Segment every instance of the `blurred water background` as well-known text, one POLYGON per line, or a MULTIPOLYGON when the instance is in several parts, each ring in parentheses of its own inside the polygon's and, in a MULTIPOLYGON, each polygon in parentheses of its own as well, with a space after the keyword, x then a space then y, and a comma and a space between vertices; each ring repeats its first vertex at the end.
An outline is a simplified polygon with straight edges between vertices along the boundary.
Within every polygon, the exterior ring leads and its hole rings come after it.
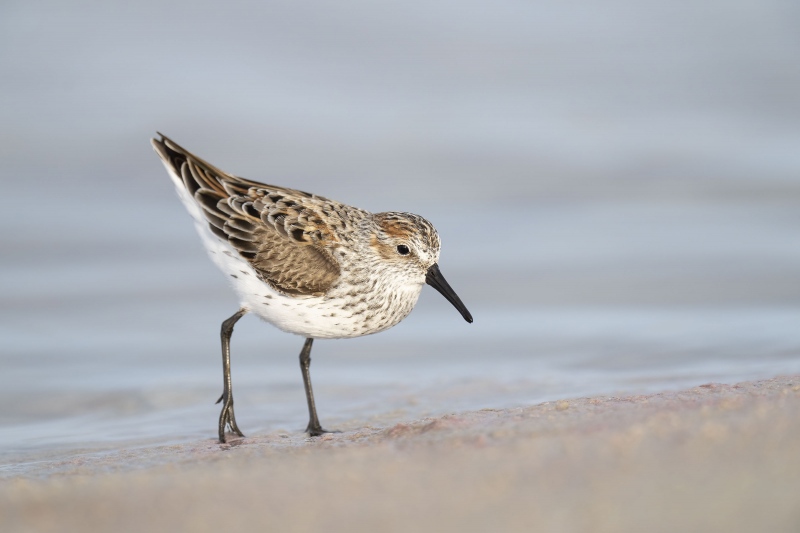
MULTIPOLYGON (((783 0, 494 2, 414 1, 401 2, 73 2, 5 0, 0 7, 0 172, 3 190, 0 213, 0 475, 25 474, 35 464, 110 450, 214 438, 222 381, 218 327, 238 306, 222 275, 214 269, 148 140, 158 130, 225 170, 250 178, 316 192, 372 211, 405 210, 422 214, 437 226, 444 244, 440 266, 476 318, 469 326, 447 302, 428 287, 411 317, 389 332, 357 340, 316 342, 312 373, 322 420, 327 427, 359 427, 462 410, 516 405, 602 393, 634 393, 800 372, 800 22, 800 4, 783 0)), ((303 341, 246 316, 233 336, 233 378, 239 424, 249 434, 303 431, 307 417, 297 357, 303 341)))

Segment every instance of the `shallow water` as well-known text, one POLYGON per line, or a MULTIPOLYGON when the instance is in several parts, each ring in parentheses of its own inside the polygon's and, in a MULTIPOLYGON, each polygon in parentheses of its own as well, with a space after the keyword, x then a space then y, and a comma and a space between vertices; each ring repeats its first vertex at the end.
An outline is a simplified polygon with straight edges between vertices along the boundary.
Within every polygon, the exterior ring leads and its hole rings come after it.
MULTIPOLYGON (((701 208, 672 210, 593 205, 586 209, 552 209, 545 224, 559 239, 536 236, 537 249, 514 250, 514 242, 487 241, 487 256, 504 258, 501 267, 464 252, 476 242, 454 231, 443 230, 447 247, 441 265, 476 318, 470 326, 435 292, 427 289, 410 318, 391 331, 361 339, 315 343, 312 370, 321 417, 328 427, 356 427, 468 409, 511 406, 592 394, 654 391, 716 381, 726 382, 800 372, 800 306, 791 305, 800 249, 796 234, 779 222, 783 217, 775 209, 750 211, 763 233, 736 210, 701 208), (706 222, 697 232, 709 245, 685 240, 700 216, 706 222), (644 233, 658 235, 656 247, 641 241, 644 233)), ((5 266, 4 293, 16 299, 2 326, 5 351, 0 403, 10 407, 0 414, 0 457, 7 475, 21 474, 41 460, 127 447, 213 438, 219 407, 213 404, 221 389, 218 323, 237 307, 221 276, 210 267, 185 216, 173 235, 167 230, 154 241, 135 234, 127 240, 137 257, 106 257, 100 267, 83 256, 61 262, 59 270, 38 270, 33 260, 5 266), (39 284, 33 297, 22 289, 35 281, 39 284)), ((297 358, 302 340, 247 316, 237 327, 233 343, 233 371, 239 424, 250 434, 278 431, 301 433, 307 417, 297 358)), ((448 226, 470 226, 469 217, 444 216, 448 226)), ((523 225, 527 212, 507 213, 508 219, 523 225)), ((180 214, 177 199, 164 199, 180 214)))
MULTIPOLYGON (((8 105, 0 108, 3 166, 0 353, 0 476, 25 475, 47 461, 132 447, 214 439, 221 385, 218 327, 238 307, 222 276, 213 269, 147 140, 157 127, 214 164, 249 177, 305 189, 373 210, 401 209, 421 213, 436 225, 443 239, 442 270, 476 318, 469 326, 443 298, 427 288, 412 316, 391 331, 358 340, 316 342, 312 372, 321 418, 325 426, 355 428, 467 409, 521 405, 567 397, 642 392, 800 372, 800 96, 800 78, 792 74, 800 48, 784 4, 714 12, 713 33, 686 24, 684 14, 656 1, 646 14, 634 3, 618 2, 612 11, 576 1, 566 7, 494 5, 491 14, 442 2, 426 3, 430 17, 358 6, 359 20, 341 8, 315 3, 311 14, 271 5, 222 16, 209 7, 170 17, 173 8, 140 3, 125 12, 71 10, 54 1, 44 17, 22 4, 4 7, 2 35, 14 53, 0 56, 0 85, 8 105), (743 39, 737 24, 743 23, 765 39, 743 39)), ((307 416, 297 357, 302 340, 246 316, 236 327, 232 356, 237 418, 245 433, 302 432, 307 416)))

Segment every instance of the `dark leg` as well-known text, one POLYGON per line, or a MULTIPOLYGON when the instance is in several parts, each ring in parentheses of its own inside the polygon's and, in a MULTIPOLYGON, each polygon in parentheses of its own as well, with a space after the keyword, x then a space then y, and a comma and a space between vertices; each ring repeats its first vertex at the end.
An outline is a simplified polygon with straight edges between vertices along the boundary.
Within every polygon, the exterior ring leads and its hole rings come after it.
POLYGON ((311 436, 319 436, 330 431, 323 429, 321 426, 317 415, 310 377, 310 366, 311 360, 310 356, 313 340, 312 338, 307 338, 301 351, 299 358, 307 398, 309 413, 309 422, 306 431, 311 436))
POLYGON ((225 428, 227 424, 230 427, 231 431, 239 436, 244 437, 243 433, 239 429, 235 421, 231 379, 230 362, 230 340, 236 322, 248 312, 244 308, 240 310, 223 322, 221 328, 222 354, 223 361, 224 389, 222 395, 216 403, 224 402, 219 420, 219 441, 225 444, 225 428))

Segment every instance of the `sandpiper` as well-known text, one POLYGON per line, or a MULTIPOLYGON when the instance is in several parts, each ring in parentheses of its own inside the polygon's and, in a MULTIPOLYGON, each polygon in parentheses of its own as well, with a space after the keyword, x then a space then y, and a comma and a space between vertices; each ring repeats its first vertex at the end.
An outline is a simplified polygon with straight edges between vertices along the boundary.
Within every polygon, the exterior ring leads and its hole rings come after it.
POLYGON ((440 239, 432 224, 420 216, 402 212, 373 213, 302 191, 260 183, 231 175, 202 160, 159 133, 160 139, 150 140, 173 181, 182 202, 194 219, 196 227, 212 260, 229 278, 240 300, 240 310, 222 322, 221 333, 224 383, 223 392, 217 403, 223 403, 218 425, 219 440, 224 443, 226 425, 236 435, 244 437, 235 420, 230 368, 230 339, 236 322, 249 311, 284 331, 300 335, 306 338, 300 354, 300 363, 309 410, 309 422, 306 430, 312 437, 327 433, 318 420, 310 378, 310 353, 314 339, 348 338, 377 333, 397 324, 413 310, 425 282, 436 289, 471 323, 472 316, 438 269, 440 239))

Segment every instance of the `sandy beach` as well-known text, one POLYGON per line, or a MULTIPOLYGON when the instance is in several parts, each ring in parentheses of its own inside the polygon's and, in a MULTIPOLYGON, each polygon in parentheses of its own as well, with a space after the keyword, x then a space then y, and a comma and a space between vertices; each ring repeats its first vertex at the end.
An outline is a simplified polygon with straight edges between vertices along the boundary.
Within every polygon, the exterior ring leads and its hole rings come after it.
POLYGON ((683 391, 624 397, 601 396, 557 401, 518 408, 464 412, 381 427, 347 427, 341 432, 314 439, 284 432, 255 436, 221 445, 210 439, 186 445, 135 449, 42 465, 39 475, 6 479, 0 485, 0 523, 3 531, 214 531, 227 530, 282 531, 747 531, 794 532, 800 527, 800 375, 729 385, 711 383, 683 391))

